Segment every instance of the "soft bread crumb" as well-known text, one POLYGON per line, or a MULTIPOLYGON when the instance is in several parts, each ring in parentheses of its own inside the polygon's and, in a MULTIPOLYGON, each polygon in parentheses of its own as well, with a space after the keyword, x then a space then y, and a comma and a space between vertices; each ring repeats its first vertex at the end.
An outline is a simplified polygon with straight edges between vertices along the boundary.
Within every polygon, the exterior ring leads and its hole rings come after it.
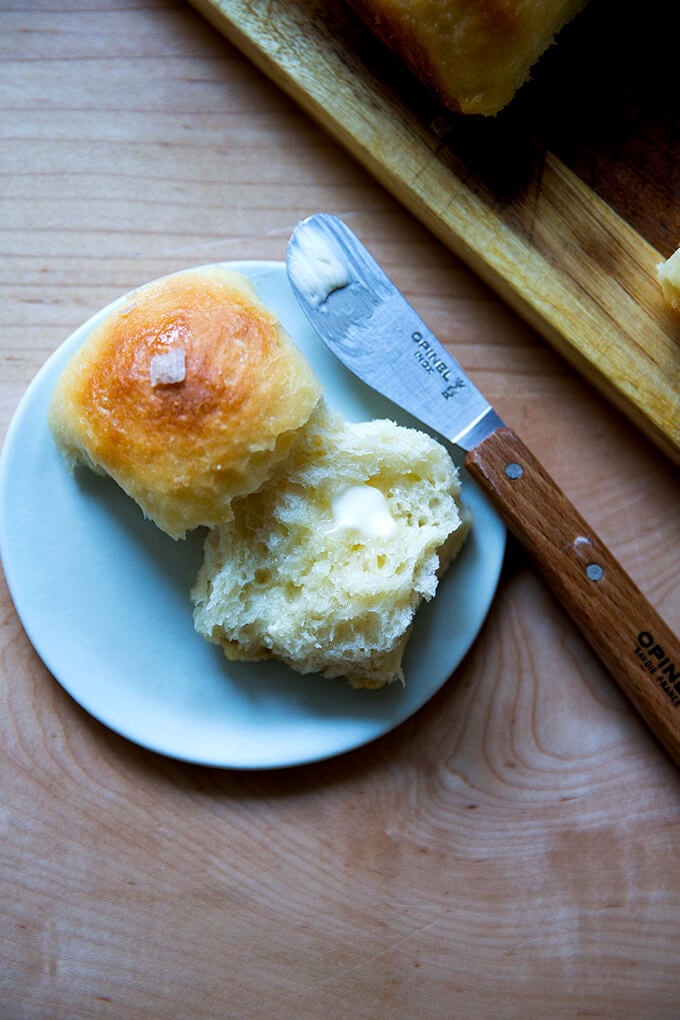
POLYGON ((201 635, 222 646, 228 658, 246 660, 277 658, 301 673, 320 673, 327 677, 344 676, 353 687, 375 688, 404 679, 402 659, 418 605, 434 596, 440 575, 462 546, 471 520, 459 502, 460 486, 457 471, 444 447, 423 433, 382 420, 351 424, 321 405, 301 432, 286 462, 257 493, 232 501, 233 520, 211 531, 206 539, 204 561, 192 593, 196 629, 201 635), (395 527, 376 530, 338 526, 332 505, 338 494, 354 486, 369 486, 382 494, 395 527))
POLYGON ((680 316, 680 247, 668 259, 657 265, 657 278, 661 286, 665 302, 674 313, 680 316))

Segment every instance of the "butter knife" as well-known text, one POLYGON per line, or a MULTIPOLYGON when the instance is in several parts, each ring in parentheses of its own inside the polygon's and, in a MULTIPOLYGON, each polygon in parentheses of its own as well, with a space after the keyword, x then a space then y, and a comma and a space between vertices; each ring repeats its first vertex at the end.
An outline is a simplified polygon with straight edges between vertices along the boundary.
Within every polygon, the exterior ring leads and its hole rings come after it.
POLYGON ((680 642, 610 552, 519 437, 507 427, 449 352, 444 348, 346 224, 338 217, 319 213, 300 222, 290 238, 287 253, 288 278, 300 306, 325 344, 359 378, 465 452, 465 467, 491 501, 513 535, 530 554, 552 590, 608 670, 676 764, 680 764, 680 642))

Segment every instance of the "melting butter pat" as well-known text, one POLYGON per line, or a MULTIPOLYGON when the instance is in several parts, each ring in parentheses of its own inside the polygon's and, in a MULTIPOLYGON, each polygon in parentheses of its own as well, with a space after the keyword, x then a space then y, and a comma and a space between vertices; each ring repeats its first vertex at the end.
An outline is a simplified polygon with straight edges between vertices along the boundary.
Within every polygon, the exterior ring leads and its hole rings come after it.
POLYGON ((381 490, 369 485, 352 485, 340 490, 332 500, 333 527, 329 530, 333 532, 342 531, 364 539, 389 536, 396 529, 396 524, 390 512, 388 503, 381 490))
POLYGON ((152 358, 150 364, 150 382, 152 387, 160 385, 176 384, 183 381, 186 375, 185 356, 184 350, 180 348, 172 348, 165 352, 155 354, 152 358))

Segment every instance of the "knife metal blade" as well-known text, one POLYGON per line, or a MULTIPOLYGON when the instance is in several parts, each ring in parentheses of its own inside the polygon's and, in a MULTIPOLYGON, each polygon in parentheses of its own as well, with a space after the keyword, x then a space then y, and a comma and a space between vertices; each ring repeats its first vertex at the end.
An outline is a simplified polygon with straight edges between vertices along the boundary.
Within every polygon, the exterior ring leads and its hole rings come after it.
POLYGON ((308 317, 329 348, 357 376, 463 450, 469 450, 503 423, 464 371, 380 269, 374 259, 339 218, 320 213, 299 224, 289 242, 287 259, 289 280, 308 317))
POLYGON ((318 214, 301 221, 290 238, 287 254, 288 279, 300 306, 323 341, 347 367, 369 385, 466 452, 465 468, 489 497, 511 531, 532 556, 549 585, 618 684, 676 763, 680 765, 680 642, 603 543, 519 437, 503 422, 451 354, 444 348, 347 225, 334 215, 318 214))

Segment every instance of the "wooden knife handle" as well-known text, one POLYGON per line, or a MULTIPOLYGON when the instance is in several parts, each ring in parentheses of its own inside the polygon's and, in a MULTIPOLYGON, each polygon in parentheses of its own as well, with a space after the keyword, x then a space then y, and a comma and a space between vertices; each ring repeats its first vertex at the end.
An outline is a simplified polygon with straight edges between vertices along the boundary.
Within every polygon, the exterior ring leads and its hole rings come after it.
POLYGON ((500 428, 466 456, 466 469, 492 501, 513 535, 529 551, 550 587, 626 695, 676 763, 680 765, 680 642, 523 442, 509 428, 500 428))

